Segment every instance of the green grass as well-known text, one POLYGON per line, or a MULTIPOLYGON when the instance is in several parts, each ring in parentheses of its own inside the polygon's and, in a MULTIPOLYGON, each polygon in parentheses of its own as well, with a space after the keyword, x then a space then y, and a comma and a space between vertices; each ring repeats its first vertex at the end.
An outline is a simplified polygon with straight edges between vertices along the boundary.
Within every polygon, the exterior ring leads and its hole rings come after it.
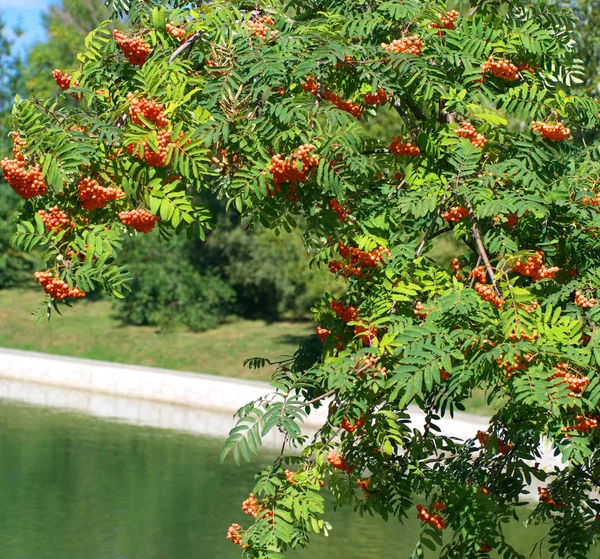
POLYGON ((267 380, 274 368, 251 370, 242 366, 245 359, 258 356, 275 360, 283 355, 290 355, 297 349, 299 340, 315 332, 311 322, 281 322, 269 324, 262 321, 240 320, 206 332, 194 333, 181 329, 158 332, 156 328, 122 325, 113 315, 110 301, 76 301, 72 309, 65 309, 62 316, 54 314, 49 322, 44 319, 38 325, 33 315, 44 300, 39 291, 10 289, 0 291, 0 346, 70 356, 236 377, 267 380))

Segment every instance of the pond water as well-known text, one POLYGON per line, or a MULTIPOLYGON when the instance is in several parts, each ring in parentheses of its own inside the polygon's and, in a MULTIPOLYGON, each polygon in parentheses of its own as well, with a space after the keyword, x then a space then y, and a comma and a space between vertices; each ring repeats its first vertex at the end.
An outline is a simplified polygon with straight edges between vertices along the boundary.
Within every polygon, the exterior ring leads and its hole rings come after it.
MULTIPOLYGON (((226 528, 234 521, 247 526, 249 518, 241 513, 240 504, 252 488, 252 475, 261 466, 261 460, 239 467, 232 463, 221 465, 218 461, 222 440, 151 428, 127 425, 74 414, 0 401, 0 558, 5 559, 230 559, 241 558, 240 549, 225 539, 226 528)), ((334 528, 329 538, 315 537, 311 548, 288 555, 293 559, 408 559, 419 530, 418 520, 413 519, 406 525, 369 518, 360 518, 348 510, 331 513, 328 518, 334 528)), ((528 549, 523 528, 514 524, 509 539, 524 551, 528 549)), ((545 532, 531 529, 527 531, 527 541, 537 541, 545 532)), ((541 554, 542 559, 548 559, 550 554, 541 554)))

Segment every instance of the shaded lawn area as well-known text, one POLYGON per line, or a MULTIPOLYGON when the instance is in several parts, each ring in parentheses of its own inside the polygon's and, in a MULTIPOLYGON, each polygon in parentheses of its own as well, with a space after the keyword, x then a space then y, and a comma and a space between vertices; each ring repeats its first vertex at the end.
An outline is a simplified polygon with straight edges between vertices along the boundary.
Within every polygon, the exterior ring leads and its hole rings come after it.
POLYGON ((70 356, 244 378, 268 380, 274 368, 251 370, 243 366, 243 360, 253 357, 265 357, 274 361, 283 355, 291 355, 297 348, 300 340, 314 333, 312 321, 267 323, 263 321, 239 320, 205 332, 195 333, 180 329, 158 332, 156 328, 124 325, 113 316, 110 301, 76 301, 72 309, 65 308, 62 317, 54 313, 49 323, 44 318, 38 325, 33 315, 44 300, 40 290, 0 289, 0 346, 70 356))

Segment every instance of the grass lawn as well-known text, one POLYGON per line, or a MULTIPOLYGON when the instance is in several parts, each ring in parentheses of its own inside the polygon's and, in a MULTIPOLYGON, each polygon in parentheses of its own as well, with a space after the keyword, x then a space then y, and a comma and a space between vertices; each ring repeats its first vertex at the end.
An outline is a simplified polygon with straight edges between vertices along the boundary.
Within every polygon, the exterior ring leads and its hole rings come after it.
POLYGON ((85 300, 77 301, 71 309, 66 308, 61 316, 54 314, 49 323, 44 319, 38 325, 33 315, 44 299, 39 290, 0 290, 0 346, 78 357, 244 378, 268 380, 273 368, 253 370, 243 367, 243 360, 259 356, 275 360, 282 355, 290 355, 297 349, 299 340, 315 332, 312 322, 281 322, 269 324, 262 321, 240 320, 206 332, 194 333, 181 329, 159 332, 156 328, 122 325, 113 315, 110 301, 93 302, 85 300))

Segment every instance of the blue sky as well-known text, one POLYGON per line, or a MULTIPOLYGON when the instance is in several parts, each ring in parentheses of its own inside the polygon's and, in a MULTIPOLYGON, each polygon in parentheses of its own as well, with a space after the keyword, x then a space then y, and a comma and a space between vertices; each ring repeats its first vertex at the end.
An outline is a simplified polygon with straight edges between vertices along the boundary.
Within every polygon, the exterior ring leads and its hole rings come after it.
POLYGON ((20 51, 27 48, 37 41, 44 38, 44 33, 41 20, 41 15, 50 4, 57 3, 57 0, 0 0, 0 17, 6 26, 9 36, 12 36, 11 28, 19 24, 25 32, 23 36, 19 38, 17 44, 20 51))

